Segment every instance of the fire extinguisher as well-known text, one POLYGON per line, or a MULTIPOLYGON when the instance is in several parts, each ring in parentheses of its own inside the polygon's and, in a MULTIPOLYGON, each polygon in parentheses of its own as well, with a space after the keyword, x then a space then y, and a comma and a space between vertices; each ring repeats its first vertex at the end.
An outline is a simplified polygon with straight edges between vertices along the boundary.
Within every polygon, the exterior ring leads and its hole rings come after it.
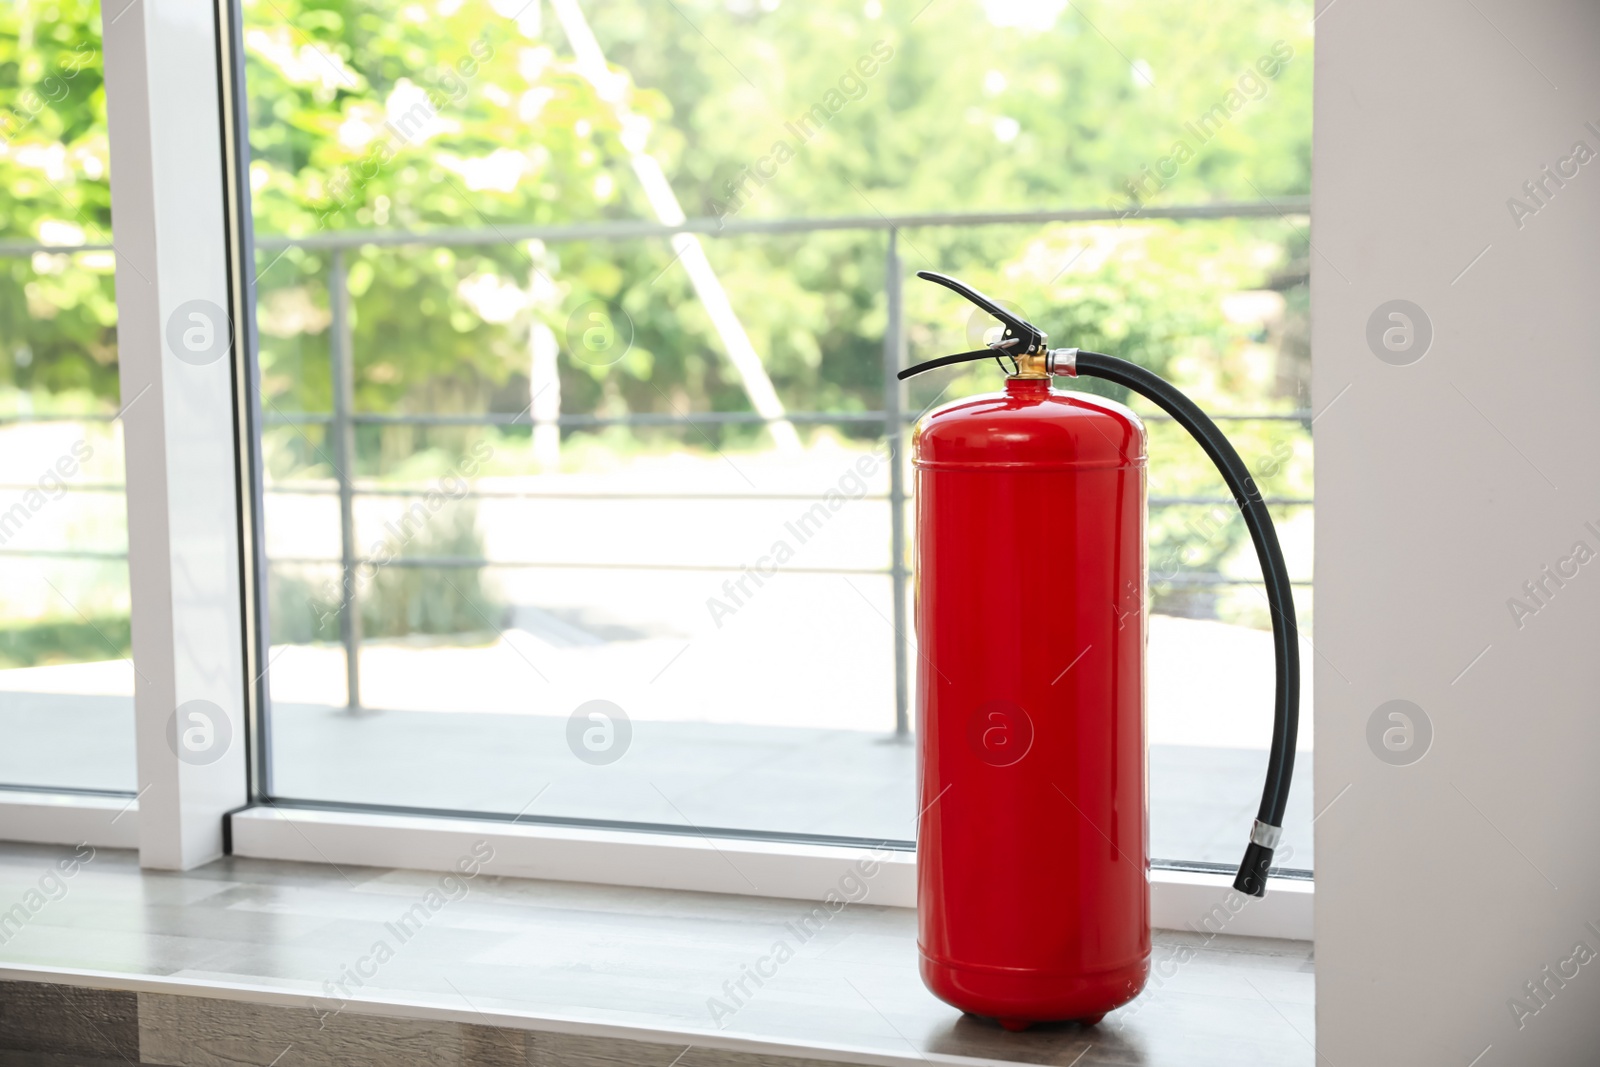
POLYGON ((1276 672, 1275 719, 1262 802, 1233 886, 1241 893, 1263 897, 1287 802, 1295 754, 1299 690, 1297 628, 1290 583, 1271 517, 1248 470, 1218 428, 1192 401, 1158 375, 1120 358, 1069 348, 1048 349, 1046 333, 955 278, 924 270, 918 276, 957 292, 1001 322, 1004 334, 986 348, 930 360, 899 372, 900 379, 958 363, 997 357, 1012 362, 1003 391, 949 403, 920 418, 913 432, 919 773, 918 864, 919 949, 922 978, 933 993, 957 1008, 1016 1030, 1041 1021, 1077 1020, 1088 1026, 1136 996, 1146 983, 1151 949, 1144 695, 1146 627, 1146 433, 1133 411, 1098 395, 1055 390, 1053 377, 1094 376, 1123 386, 1155 403, 1193 436, 1220 470, 1242 513, 1260 560, 1272 619, 1276 672))

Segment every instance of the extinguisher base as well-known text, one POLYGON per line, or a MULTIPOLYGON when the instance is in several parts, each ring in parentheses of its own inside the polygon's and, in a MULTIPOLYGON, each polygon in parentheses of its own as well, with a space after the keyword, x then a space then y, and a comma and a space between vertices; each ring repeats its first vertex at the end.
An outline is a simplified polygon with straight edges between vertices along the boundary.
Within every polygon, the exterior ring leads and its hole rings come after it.
POLYGON ((1235 890, 1253 897, 1264 897, 1270 868, 1275 850, 1253 841, 1248 846, 1233 885, 1235 890))
POLYGON ((1068 972, 962 965, 933 958, 919 952, 923 980, 928 989, 943 1001, 967 1013, 994 1020, 1007 1030, 1019 1030, 1041 1022, 1077 1022, 1084 1026, 1096 1025, 1105 1014, 1131 1001, 1143 990, 1149 975, 1150 959, 1148 955, 1102 971, 1068 972))

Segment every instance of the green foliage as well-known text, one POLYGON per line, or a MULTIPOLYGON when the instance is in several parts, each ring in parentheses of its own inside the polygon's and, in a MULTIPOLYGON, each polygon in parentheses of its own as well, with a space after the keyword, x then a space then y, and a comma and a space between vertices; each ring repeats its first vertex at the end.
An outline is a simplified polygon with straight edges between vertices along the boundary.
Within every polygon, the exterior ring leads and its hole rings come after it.
POLYGON ((131 655, 131 634, 129 617, 123 615, 96 618, 0 625, 0 670, 44 666, 63 663, 89 662, 126 658, 131 655))
POLYGON ((781 139, 797 140, 786 127, 852 75, 864 86, 797 155, 751 199, 748 212, 768 217, 1100 205, 1124 194, 1122 181, 1167 154, 1173 142, 1281 40, 1292 54, 1258 100, 1250 100, 1229 122, 1225 134, 1174 181, 1167 202, 1260 198, 1260 194, 1304 193, 1309 187, 1310 42, 1307 4, 1282 0, 1243 0, 1219 11, 1176 0, 1074 5, 994 0, 982 4, 915 1, 736 4, 717 0, 679 0, 670 6, 637 0, 587 5, 610 60, 670 99, 676 135, 658 144, 686 204, 729 200, 726 183, 781 139), (863 79, 855 65, 881 41, 893 55, 863 79))
MULTIPOLYGON (((505 606, 485 591, 481 566, 405 566, 390 563, 358 581, 355 599, 361 613, 364 640, 419 636, 466 635, 469 639, 492 641, 504 623, 505 606)), ((274 645, 340 641, 340 579, 337 567, 280 564, 270 569, 269 607, 274 645)), ((463 559, 482 558, 485 551, 474 507, 466 501, 444 510, 403 545, 402 557, 463 559)))
POLYGON ((272 645, 338 641, 340 636, 338 617, 338 598, 323 596, 325 589, 337 589, 338 577, 337 568, 274 564, 268 569, 268 613, 270 621, 272 645))
MULTIPOLYGON (((643 139, 692 215, 730 208, 744 218, 1098 205, 1114 201, 1246 77, 1259 90, 1151 199, 1157 203, 1303 193, 1308 186, 1310 44, 1301 3, 1255 0, 1231 7, 1226 19, 1172 0, 1135 7, 900 2, 742 3, 696 0, 670 5, 628 1, 585 5, 643 139), (766 178, 751 171, 782 141, 794 154, 766 178), (807 139, 796 123, 819 106, 838 109, 807 139), (1256 72, 1275 50, 1290 57, 1267 79, 1256 72)), ((561 27, 537 1, 514 22, 489 3, 448 0, 249 0, 245 6, 254 210, 259 235, 358 229, 477 228, 648 216, 614 112, 575 68, 561 27)), ((529 321, 538 316, 564 336, 568 311, 596 298, 633 321, 634 347, 624 362, 608 369, 563 359, 565 409, 667 410, 672 396, 714 411, 748 406, 683 275, 663 242, 569 243, 544 249, 509 240, 458 248, 364 248, 347 254, 359 406, 374 411, 522 409, 529 321)), ((882 324, 881 236, 843 233, 806 237, 713 239, 710 253, 785 400, 795 408, 860 410, 880 404, 876 356, 882 324)), ((38 111, 0 159, 7 181, 0 214, 7 235, 37 236, 46 223, 65 223, 98 240, 109 225, 97 24, 92 3, 31 0, 0 13, 0 70, 20 95, 46 84, 38 111), (40 154, 65 153, 64 175, 47 181, 40 154)), ((109 261, 43 275, 13 258, 1 293, 31 352, 12 373, 55 389, 70 383, 115 397, 109 261)), ((283 411, 329 409, 330 254, 269 247, 260 253, 259 297, 265 393, 283 411)), ((992 230, 917 230, 901 247, 908 267, 997 266, 1024 254, 1032 233, 992 230)), ((1102 280, 1095 306, 1122 305, 1128 295, 1102 280)))
MULTIPOLYGON (((270 241, 352 230, 472 230, 491 238, 477 244, 365 245, 342 252, 357 409, 372 412, 520 412, 529 405, 530 330, 542 322, 559 338, 563 412, 747 411, 749 400, 666 240, 527 242, 508 236, 514 226, 653 218, 628 152, 641 144, 660 165, 687 213, 743 219, 1178 204, 1305 194, 1309 187, 1311 39, 1305 0, 1240 0, 1222 12, 1174 0, 1133 4, 946 0, 613 0, 582 3, 617 82, 610 100, 583 76, 549 5, 476 0, 244 0, 262 378, 269 417, 331 409, 335 255, 270 241), (633 338, 625 359, 604 368, 573 357, 568 318, 597 300, 633 338)), ((914 228, 899 235, 903 268, 952 270, 1022 307, 1061 342, 1110 351, 1170 374, 1211 408, 1292 410, 1304 379, 1304 234, 1282 221, 1154 224, 1134 214, 1118 225, 914 228), (1263 289, 1286 297, 1274 321, 1245 321, 1220 310, 1231 295, 1263 289)), ((885 233, 846 230, 802 235, 714 235, 702 240, 782 398, 794 410, 866 411, 881 408, 885 233)), ((110 239, 97 6, 87 0, 22 0, 0 10, 1 115, 0 234, 9 239, 110 239)), ((0 291, 0 388, 37 392, 46 403, 68 388, 114 409, 117 391, 110 253, 3 259, 0 291)), ((969 346, 967 309, 931 287, 908 281, 906 322, 912 359, 969 346)), ((459 448, 451 430, 362 427, 355 475, 390 476, 416 451, 459 448)), ((1154 553, 1179 544, 1197 568, 1225 567, 1239 555, 1239 533, 1196 535, 1193 515, 1153 512, 1154 553)), ((1233 428, 1249 463, 1292 449, 1272 486, 1310 482, 1309 437, 1294 424, 1233 428)), ((321 427, 269 428, 266 467, 277 478, 331 475, 321 427)), ((1151 491, 1193 496, 1219 488, 1205 461, 1153 426, 1162 456, 1151 491)), ((568 434, 571 457, 617 447, 617 432, 568 434)), ((729 426, 704 431, 717 446, 761 444, 759 430, 729 426)), ((994 387, 992 368, 973 366, 945 395, 994 387)), ((949 379, 911 387, 914 410, 949 379)), ((633 445, 701 439, 633 434, 633 445)))
MULTIPOLYGON (((108 150, 101 68, 98 4, 88 0, 27 1, 0 6, 0 239, 60 245, 109 244, 108 150)), ((92 391, 114 409, 117 390, 113 253, 0 255, 0 392, 31 393, 48 403, 49 395, 75 389, 92 391)))
MULTIPOLYGON (((701 0, 672 5, 625 1, 585 7, 648 147, 689 213, 773 217, 1125 204, 1125 182, 1158 165, 1197 122, 1246 84, 1242 105, 1150 201, 1162 203, 1303 193, 1308 186, 1310 45, 1300 4, 1253 0, 1221 19, 1176 2, 1088 11, 1011 3, 951 4, 896 3, 738 4, 701 0), (801 120, 821 104, 827 117, 802 137, 801 120)), ((560 25, 536 2, 515 25, 486 4, 377 4, 367 0, 247 3, 258 228, 264 233, 374 227, 493 227, 599 218, 649 218, 613 111, 576 72, 560 25), (427 138, 405 141, 380 130, 418 90, 431 90, 440 121, 427 138)), ((566 358, 561 369, 564 411, 744 410, 749 406, 698 303, 664 242, 568 242, 539 249, 505 241, 470 249, 366 249, 350 254, 359 403, 377 410, 520 410, 526 404, 527 326, 537 316, 565 337, 568 313, 597 299, 632 326, 634 345, 624 362, 604 369, 566 358)), ((882 234, 844 233, 794 237, 750 236, 709 240, 709 253, 782 396, 795 409, 864 410, 882 403, 877 357, 883 320, 882 234)), ((326 411, 327 255, 263 253, 262 304, 267 391, 291 406, 326 411)), ((989 270, 1024 255, 1036 235, 1022 230, 918 230, 901 244, 906 266, 989 270)), ((1150 320, 1165 313, 1160 294, 1128 293, 1104 278, 1072 323, 1100 332, 1099 311, 1145 301, 1150 320)), ((1187 323, 1175 315, 1151 334, 1150 357, 1164 360, 1159 336, 1180 337, 1187 323)), ((948 319, 948 308, 927 308, 927 323, 948 319)), ((1176 258, 1170 278, 1197 266, 1176 258)))
MULTIPOLYGON (((410 635, 489 634, 489 641, 504 622, 504 605, 496 603, 483 587, 481 566, 413 567, 392 565, 381 568, 360 594, 364 633, 374 638, 410 635)), ((484 556, 484 544, 476 528, 476 509, 468 501, 441 512, 406 546, 403 556, 419 557, 470 558, 484 556)))

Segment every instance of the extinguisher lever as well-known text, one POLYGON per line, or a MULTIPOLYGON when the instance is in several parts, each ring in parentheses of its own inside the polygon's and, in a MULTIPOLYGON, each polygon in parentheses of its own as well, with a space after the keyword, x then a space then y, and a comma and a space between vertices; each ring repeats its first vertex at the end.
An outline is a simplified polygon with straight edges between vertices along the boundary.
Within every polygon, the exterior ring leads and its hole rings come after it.
MULTIPOLYGON (((986 295, 957 279, 934 271, 923 270, 917 272, 917 277, 944 286, 998 319, 1007 328, 997 347, 1007 348, 1012 356, 1040 352, 1048 338, 1046 333, 986 295)), ((962 354, 982 358, 994 353, 980 352, 962 354)), ((932 364, 918 366, 915 370, 932 369, 932 364)))

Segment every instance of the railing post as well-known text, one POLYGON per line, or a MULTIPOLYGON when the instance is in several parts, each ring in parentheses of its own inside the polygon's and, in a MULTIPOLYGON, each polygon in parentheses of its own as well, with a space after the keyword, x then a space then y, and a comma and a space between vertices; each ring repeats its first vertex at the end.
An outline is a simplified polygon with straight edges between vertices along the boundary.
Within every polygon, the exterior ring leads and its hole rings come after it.
POLYGON ((330 341, 333 411, 332 425, 335 474, 337 479, 340 511, 341 569, 340 635, 347 663, 347 707, 354 709, 361 707, 359 658, 362 635, 358 590, 353 507, 353 476, 356 453, 352 416, 354 383, 352 330, 347 267, 343 249, 334 249, 331 254, 329 285, 331 317, 330 341))
POLYGON ((903 364, 904 335, 903 326, 903 284, 902 267, 898 251, 897 229, 890 228, 888 238, 885 271, 887 319, 883 353, 883 404, 890 476, 889 496, 891 539, 891 575, 893 603, 895 691, 895 735, 899 740, 909 737, 909 692, 906 596, 908 583, 905 518, 906 498, 902 449, 904 427, 902 413, 902 384, 897 375, 903 364))

